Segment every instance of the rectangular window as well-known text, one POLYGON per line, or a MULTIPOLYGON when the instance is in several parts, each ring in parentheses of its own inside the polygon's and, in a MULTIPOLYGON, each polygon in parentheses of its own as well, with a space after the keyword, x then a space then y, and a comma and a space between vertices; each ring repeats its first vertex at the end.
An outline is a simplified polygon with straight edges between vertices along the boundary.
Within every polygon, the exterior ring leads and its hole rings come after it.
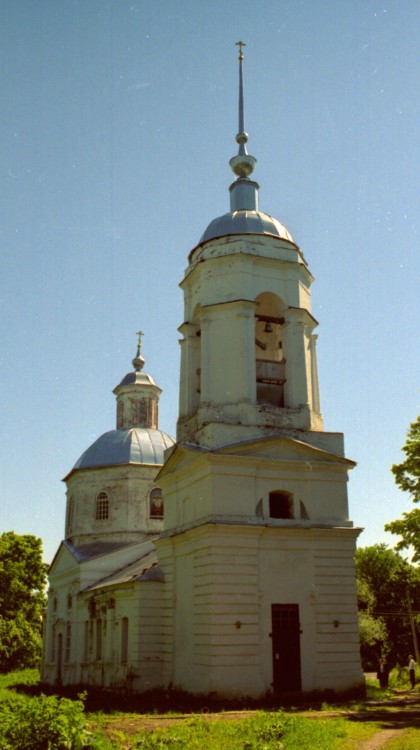
POLYGON ((96 520, 107 520, 109 517, 109 499, 107 493, 102 492, 98 494, 96 501, 96 507, 95 516, 96 520))
POLYGON ((51 631, 51 661, 55 663, 56 655, 56 627, 54 624, 51 631))
POLYGON ((128 657, 128 617, 123 617, 121 625, 121 663, 127 663, 128 657))
POLYGON ((66 662, 70 661, 71 651, 71 624, 67 622, 66 629, 65 651, 65 660, 66 662))
POLYGON ((102 660, 103 640, 102 620, 98 619, 96 622, 96 660, 102 660))
POLYGON ((89 621, 85 621, 84 628, 84 643, 83 660, 84 662, 88 662, 89 656, 89 621))

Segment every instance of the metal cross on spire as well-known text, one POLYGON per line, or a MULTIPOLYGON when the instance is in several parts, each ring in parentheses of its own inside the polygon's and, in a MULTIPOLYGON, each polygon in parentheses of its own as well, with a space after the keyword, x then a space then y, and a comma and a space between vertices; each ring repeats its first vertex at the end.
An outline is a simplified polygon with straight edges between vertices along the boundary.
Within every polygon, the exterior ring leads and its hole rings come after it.
POLYGON ((138 331, 136 335, 138 336, 138 353, 139 353, 141 349, 141 343, 142 345, 141 337, 145 334, 141 331, 138 331))
POLYGON ((242 48, 247 44, 241 41, 239 41, 235 43, 238 47, 239 45, 239 60, 243 60, 244 59, 243 52, 242 48))

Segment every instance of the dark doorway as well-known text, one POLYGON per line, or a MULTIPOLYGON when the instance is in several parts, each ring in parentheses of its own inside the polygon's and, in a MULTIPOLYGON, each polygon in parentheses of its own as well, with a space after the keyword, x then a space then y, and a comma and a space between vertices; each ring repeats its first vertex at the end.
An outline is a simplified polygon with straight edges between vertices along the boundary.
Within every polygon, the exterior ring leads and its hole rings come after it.
POLYGON ((299 604, 272 604, 272 637, 273 659, 273 686, 274 692, 301 692, 300 635, 299 610, 299 604))

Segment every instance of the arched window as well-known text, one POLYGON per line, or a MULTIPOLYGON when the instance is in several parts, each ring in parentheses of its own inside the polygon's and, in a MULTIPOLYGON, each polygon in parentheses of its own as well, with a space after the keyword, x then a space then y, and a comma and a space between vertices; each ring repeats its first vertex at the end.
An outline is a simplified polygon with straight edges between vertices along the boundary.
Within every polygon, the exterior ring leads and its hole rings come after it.
POLYGON ((285 491, 280 491, 276 490, 269 493, 269 514, 271 518, 286 519, 291 519, 294 517, 293 512, 293 497, 292 493, 285 491))
POLYGON ((71 532, 72 528, 72 524, 73 514, 74 503, 73 496, 69 495, 67 502, 67 506, 66 529, 66 536, 69 536, 71 532))
POLYGON ((97 495, 96 499, 95 514, 95 520, 107 520, 109 517, 109 497, 107 491, 100 491, 97 495))
POLYGON ((148 415, 148 402, 145 397, 140 400, 132 402, 132 420, 133 424, 138 425, 145 426, 149 426, 148 415))
POLYGON ((72 607, 73 600, 72 599, 72 595, 70 592, 67 596, 67 608, 69 611, 72 607))
POLYGON ((127 663, 128 657, 128 626, 129 622, 127 617, 123 617, 121 624, 121 663, 127 663))
POLYGON ((151 490, 150 495, 150 518, 163 518, 164 511, 163 504, 162 490, 157 487, 151 490))
POLYGON ((279 407, 284 407, 284 391, 286 362, 284 348, 284 304, 277 296, 271 293, 263 293, 256 298, 258 305, 256 314, 255 333, 256 381, 256 392, 257 402, 279 407))
POLYGON ((121 429, 123 427, 124 413, 124 409, 123 402, 119 401, 117 405, 117 429, 121 429))

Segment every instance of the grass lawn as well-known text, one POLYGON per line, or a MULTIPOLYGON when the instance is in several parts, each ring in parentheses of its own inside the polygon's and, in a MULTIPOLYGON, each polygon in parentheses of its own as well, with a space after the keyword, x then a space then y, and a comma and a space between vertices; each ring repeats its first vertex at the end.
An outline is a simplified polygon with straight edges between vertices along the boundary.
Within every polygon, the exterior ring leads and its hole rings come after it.
MULTIPOLYGON (((74 740, 73 750, 81 750, 85 747, 91 750, 217 750, 354 750, 383 728, 375 715, 370 719, 366 703, 339 708, 324 705, 323 711, 309 712, 274 710, 210 712, 204 714, 150 713, 138 713, 119 710, 96 711, 86 712, 84 720, 88 734, 83 736, 83 745, 74 740), (362 721, 357 710, 364 713, 362 721)), ((21 706, 35 706, 39 692, 38 675, 36 669, 0 675, 0 747, 5 750, 40 750, 48 744, 41 745, 39 712, 26 709, 26 715, 35 717, 27 745, 22 739, 19 744, 11 744, 6 735, 2 735, 2 704, 6 710, 11 705, 14 712, 14 729, 19 726, 21 706)), ((403 738, 397 737, 386 747, 390 750, 419 750, 419 730, 406 729, 403 738)), ((51 744, 48 750, 63 750, 71 745, 51 744)), ((55 711, 60 705, 55 699, 55 711)))

